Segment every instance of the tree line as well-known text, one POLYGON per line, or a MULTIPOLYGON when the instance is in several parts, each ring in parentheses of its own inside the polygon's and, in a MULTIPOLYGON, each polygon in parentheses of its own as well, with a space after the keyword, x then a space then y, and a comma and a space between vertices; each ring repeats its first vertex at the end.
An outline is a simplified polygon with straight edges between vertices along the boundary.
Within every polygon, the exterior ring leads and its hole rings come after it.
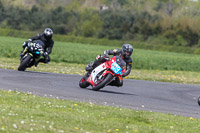
POLYGON ((162 0, 151 0, 147 1, 141 0, 118 0, 116 1, 112 0, 104 2, 108 8, 104 10, 89 7, 82 8, 77 1, 77 6, 67 8, 71 6, 60 6, 53 8, 43 8, 34 4, 31 8, 24 8, 6 4, 0 1, 0 27, 20 30, 33 31, 39 31, 47 27, 51 27, 56 34, 72 35, 77 36, 100 38, 106 38, 112 40, 122 40, 146 42, 153 45, 160 44, 174 45, 178 46, 193 47, 200 47, 200 43, 199 39, 200 33, 200 19, 199 15, 198 4, 194 3, 189 3, 184 0, 172 0, 168 1, 162 0))

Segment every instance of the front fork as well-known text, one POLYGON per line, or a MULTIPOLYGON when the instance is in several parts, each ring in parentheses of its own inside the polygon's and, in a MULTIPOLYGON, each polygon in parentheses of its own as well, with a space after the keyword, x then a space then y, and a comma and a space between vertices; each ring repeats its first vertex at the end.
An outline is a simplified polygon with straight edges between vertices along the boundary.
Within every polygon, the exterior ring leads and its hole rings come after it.
POLYGON ((27 51, 26 47, 24 51, 22 51, 26 54, 22 57, 21 62, 25 59, 27 55, 30 55, 32 57, 30 61, 28 62, 27 66, 29 67, 33 65, 34 65, 34 63, 38 62, 40 58, 34 58, 32 53, 27 53, 28 49, 27 51))
POLYGON ((113 80, 115 80, 116 77, 114 76, 112 72, 109 71, 108 73, 108 69, 107 71, 103 71, 105 72, 98 78, 102 78, 102 76, 104 76, 109 73, 112 74, 113 76, 113 77, 108 83, 107 82, 105 86, 109 85, 113 80))
POLYGON ((28 48, 26 46, 25 48, 22 52, 22 54, 24 54, 25 56, 25 54, 28 50, 28 48))

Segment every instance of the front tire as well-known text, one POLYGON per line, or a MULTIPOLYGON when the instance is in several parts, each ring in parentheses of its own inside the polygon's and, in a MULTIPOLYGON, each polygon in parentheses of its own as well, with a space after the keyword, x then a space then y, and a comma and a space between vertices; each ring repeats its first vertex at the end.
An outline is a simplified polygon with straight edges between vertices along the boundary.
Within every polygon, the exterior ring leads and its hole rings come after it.
POLYGON ((82 88, 85 88, 89 86, 90 85, 86 80, 85 76, 82 78, 81 79, 79 82, 79 86, 82 88))
POLYGON ((104 80, 102 82, 96 86, 92 88, 92 90, 97 91, 104 87, 113 77, 113 75, 109 73, 108 73, 104 80))
POLYGON ((29 62, 32 57, 28 54, 25 58, 20 64, 18 68, 18 71, 25 71, 29 62))

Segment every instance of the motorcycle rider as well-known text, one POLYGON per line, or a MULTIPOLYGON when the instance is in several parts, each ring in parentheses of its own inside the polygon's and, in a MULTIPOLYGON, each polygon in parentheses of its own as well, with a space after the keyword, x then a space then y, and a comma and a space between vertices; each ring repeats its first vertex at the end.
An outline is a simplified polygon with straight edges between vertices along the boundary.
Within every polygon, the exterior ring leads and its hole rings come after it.
MULTIPOLYGON (((104 55, 99 55, 97 56, 95 61, 93 61, 89 64, 87 66, 85 69, 87 71, 88 71, 86 75, 86 77, 90 77, 89 76, 93 69, 94 69, 102 63, 109 59, 108 55, 112 55, 115 56, 117 55, 121 57, 126 63, 126 70, 122 77, 125 77, 129 75, 131 71, 132 64, 132 60, 131 56, 133 51, 133 49, 132 45, 128 44, 123 44, 121 49, 108 50, 104 51, 104 55)), ((118 78, 116 78, 116 79, 112 81, 109 85, 113 86, 117 86, 119 87, 123 85, 123 80, 121 80, 118 78)))
POLYGON ((31 42, 35 40, 41 40, 44 44, 45 45, 44 48, 45 52, 44 50, 44 58, 41 59, 35 63, 36 68, 39 62, 48 63, 50 62, 50 56, 49 56, 52 51, 52 50, 54 43, 53 38, 52 40, 53 33, 52 29, 48 28, 46 28, 43 33, 31 38, 27 41, 22 44, 23 48, 22 52, 20 54, 21 58, 23 57, 25 53, 24 50, 26 46, 27 46, 29 42, 31 42))

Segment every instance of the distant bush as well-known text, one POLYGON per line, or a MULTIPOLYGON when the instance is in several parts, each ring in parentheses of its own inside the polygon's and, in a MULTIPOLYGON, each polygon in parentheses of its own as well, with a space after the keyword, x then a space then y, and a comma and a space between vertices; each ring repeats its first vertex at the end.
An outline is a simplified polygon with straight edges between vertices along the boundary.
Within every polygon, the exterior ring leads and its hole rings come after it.
MULTIPOLYGON (((105 40, 119 40, 120 43, 124 41, 139 42, 148 42, 148 45, 158 45, 152 42, 160 41, 160 44, 187 47, 197 47, 199 43, 200 29, 199 4, 191 1, 182 0, 181 2, 176 0, 171 1, 151 0, 146 1, 132 0, 111 0, 91 1, 95 5, 91 6, 87 5, 86 1, 79 0, 67 2, 67 4, 61 5, 66 2, 56 3, 57 6, 54 7, 51 2, 47 2, 51 5, 45 4, 46 2, 37 0, 34 5, 28 5, 27 7, 17 6, 11 2, 0 1, 0 27, 5 28, 37 32, 47 27, 52 28, 55 34, 60 34, 70 36, 78 42, 93 43, 95 39, 84 39, 80 37, 88 37, 102 39, 100 42, 96 41, 102 45, 104 43, 110 43, 105 40), (106 10, 97 8, 103 4, 107 6, 106 10)), ((13 34, 18 34, 17 30, 9 35, 14 36, 13 34)), ((57 37, 61 40, 68 40, 61 37, 57 37)), ((23 34, 20 35, 16 35, 23 38, 23 34)), ((25 2, 25 0, 20 0, 20 2, 25 2)), ((162 46, 160 46, 162 50, 162 46)))

